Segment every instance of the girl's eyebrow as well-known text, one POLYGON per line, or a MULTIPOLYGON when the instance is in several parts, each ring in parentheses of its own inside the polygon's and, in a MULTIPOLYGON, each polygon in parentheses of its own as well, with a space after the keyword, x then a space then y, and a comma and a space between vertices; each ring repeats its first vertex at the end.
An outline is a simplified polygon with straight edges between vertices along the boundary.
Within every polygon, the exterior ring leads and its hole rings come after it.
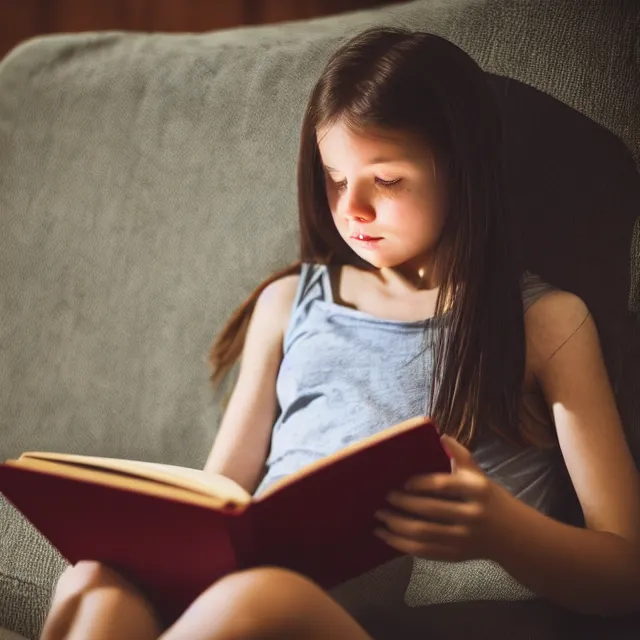
MULTIPOLYGON (((382 157, 375 157, 367 164, 372 165, 376 164, 393 163, 398 163, 403 161, 403 159, 396 158, 396 159, 392 158, 382 157)), ((324 165, 325 169, 330 172, 338 172, 340 171, 327 165, 324 165)))

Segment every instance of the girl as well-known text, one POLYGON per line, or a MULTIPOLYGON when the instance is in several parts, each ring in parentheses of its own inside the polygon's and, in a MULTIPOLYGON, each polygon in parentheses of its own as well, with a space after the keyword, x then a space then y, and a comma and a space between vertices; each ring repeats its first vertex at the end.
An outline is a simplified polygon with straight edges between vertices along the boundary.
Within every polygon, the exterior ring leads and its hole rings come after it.
MULTIPOLYGON (((553 289, 515 264, 501 187, 501 121, 498 107, 482 70, 460 49, 434 34, 375 28, 352 39, 331 58, 312 93, 302 127, 298 174, 302 261, 268 279, 233 316, 212 347, 213 380, 221 380, 242 352, 239 376, 205 469, 228 476, 252 492, 259 492, 284 475, 359 438, 418 414, 432 415, 453 458, 453 474, 419 475, 389 497, 374 534, 420 563, 491 559, 532 592, 575 611, 614 615, 640 610, 640 482, 628 449, 600 351, 595 325, 584 303, 574 295, 553 289), (570 526, 550 517, 559 461, 566 465, 584 513, 586 528, 570 526)), ((213 585, 167 630, 142 593, 107 566, 83 561, 61 576, 42 638, 158 638, 168 639, 336 638, 357 640, 372 637, 338 601, 303 577, 278 568, 263 567, 230 575, 213 585)))

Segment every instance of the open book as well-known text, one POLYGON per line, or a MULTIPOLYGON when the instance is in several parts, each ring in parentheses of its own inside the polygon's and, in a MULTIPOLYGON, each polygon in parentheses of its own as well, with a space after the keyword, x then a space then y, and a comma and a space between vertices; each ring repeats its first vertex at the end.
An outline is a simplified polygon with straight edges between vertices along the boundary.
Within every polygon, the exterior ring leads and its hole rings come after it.
POLYGON ((400 554, 371 533, 378 524, 373 512, 384 506, 387 492, 401 487, 410 476, 421 473, 450 472, 450 462, 432 422, 420 416, 394 426, 309 465, 275 484, 255 499, 232 479, 198 470, 139 461, 50 453, 28 453, 0 465, 0 492, 72 563, 89 558, 107 563, 137 583, 147 593, 168 621, 176 619, 200 593, 223 575, 245 568, 268 565, 285 567, 303 574, 329 589, 395 557, 400 554))

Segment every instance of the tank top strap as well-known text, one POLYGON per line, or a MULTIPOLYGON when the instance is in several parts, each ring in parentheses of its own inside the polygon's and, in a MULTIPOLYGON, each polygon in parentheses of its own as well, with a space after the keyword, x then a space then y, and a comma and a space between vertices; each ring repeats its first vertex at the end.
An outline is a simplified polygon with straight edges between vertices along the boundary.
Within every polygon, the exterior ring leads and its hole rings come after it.
POLYGON ((294 302, 293 308, 296 309, 307 302, 310 297, 316 300, 319 299, 330 303, 333 299, 329 274, 329 271, 326 265, 307 263, 302 263, 298 288, 294 302))
MULTIPOLYGON (((303 263, 301 267, 300 279, 293 307, 294 312, 301 307, 308 307, 309 303, 316 300, 320 300, 330 303, 334 301, 330 274, 328 266, 323 264, 303 263)), ((521 285, 524 313, 539 299, 545 294, 559 289, 545 281, 539 276, 529 271, 525 271, 522 276, 521 285)))
POLYGON ((312 305, 316 301, 333 302, 329 271, 326 265, 307 263, 302 263, 297 291, 294 300, 291 316, 284 340, 284 349, 286 350, 292 336, 309 314, 312 305))
POLYGON ((524 313, 526 313, 531 306, 544 295, 547 293, 558 290, 556 287, 546 282, 539 276, 528 271, 524 271, 522 278, 522 284, 521 284, 524 313))

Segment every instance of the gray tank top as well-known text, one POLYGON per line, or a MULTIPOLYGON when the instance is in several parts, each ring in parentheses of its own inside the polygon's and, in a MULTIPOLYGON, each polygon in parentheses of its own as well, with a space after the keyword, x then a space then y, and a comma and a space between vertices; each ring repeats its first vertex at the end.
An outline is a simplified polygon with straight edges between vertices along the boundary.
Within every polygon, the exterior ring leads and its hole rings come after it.
MULTIPOLYGON (((277 379, 277 397, 281 413, 274 424, 266 473, 255 494, 261 493, 274 482, 347 445, 414 416, 429 414, 428 399, 432 382, 433 358, 427 333, 441 330, 446 321, 441 317, 414 322, 393 321, 379 318, 334 302, 328 268, 324 265, 303 264, 290 322, 284 338, 283 357, 277 379)), ((527 448, 522 450, 489 432, 480 436, 473 450, 474 458, 487 474, 513 494, 542 512, 549 513, 554 501, 554 486, 561 459, 558 449, 527 448)), ((522 285, 524 312, 552 287, 533 274, 525 273, 522 285)))

